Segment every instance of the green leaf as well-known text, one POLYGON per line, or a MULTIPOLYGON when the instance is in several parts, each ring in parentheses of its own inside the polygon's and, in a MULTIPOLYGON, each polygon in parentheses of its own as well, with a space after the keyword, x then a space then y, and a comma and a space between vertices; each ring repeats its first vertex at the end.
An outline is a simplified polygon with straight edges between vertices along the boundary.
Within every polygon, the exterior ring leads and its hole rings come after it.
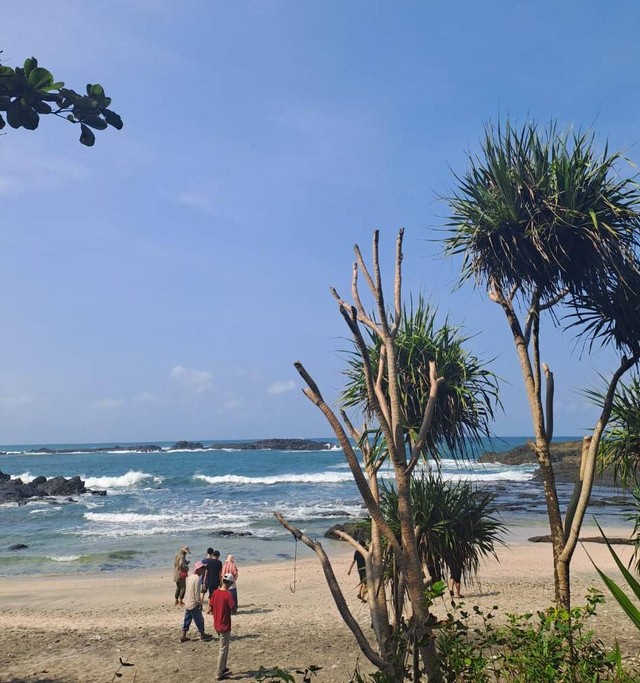
POLYGON ((33 105, 33 108, 40 114, 50 114, 52 110, 51 106, 45 102, 40 100, 36 100, 33 105))
POLYGON ((93 146, 95 143, 95 136, 92 130, 83 123, 81 123, 81 135, 79 139, 80 143, 87 146, 93 146))
POLYGON ((21 124, 25 129, 30 130, 34 130, 38 127, 39 123, 39 117, 38 113, 29 107, 24 107, 21 111, 21 124))
POLYGON ((95 129, 99 130, 103 130, 107 128, 107 122, 98 116, 94 115, 82 118, 82 122, 85 124, 95 129))
POLYGON ((103 88, 100 84, 95 84, 88 86, 87 94, 95 97, 102 98, 106 95, 103 88))
POLYGON ((28 76, 32 70, 36 68, 38 64, 37 59, 33 57, 26 59, 23 66, 25 74, 28 76))
POLYGON ((102 113, 103 113, 104 118, 108 124, 119 130, 123 128, 123 122, 120 116, 114 112, 108 109, 104 109, 102 113))
POLYGON ((17 106, 11 106, 7 111, 7 121, 10 126, 15 129, 19 128, 22 124, 20 111, 17 106))
POLYGON ((35 89, 42 89, 50 86, 53 82, 53 76, 49 71, 41 67, 37 67, 28 74, 28 83, 35 89))

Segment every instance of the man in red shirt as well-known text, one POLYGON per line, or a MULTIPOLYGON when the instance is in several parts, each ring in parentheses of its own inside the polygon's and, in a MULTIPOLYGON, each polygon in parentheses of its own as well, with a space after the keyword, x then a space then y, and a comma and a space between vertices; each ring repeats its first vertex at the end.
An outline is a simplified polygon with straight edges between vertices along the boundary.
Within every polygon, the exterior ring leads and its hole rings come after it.
POLYGON ((231 615, 236 613, 237 609, 236 603, 229 589, 234 584, 234 578, 232 574, 228 573, 222 577, 222 586, 218 589, 214 591, 210 599, 210 604, 212 611, 214 628, 218 634, 220 642, 217 669, 217 680, 223 680, 229 677, 230 672, 226 665, 228 656, 231 628, 231 615))

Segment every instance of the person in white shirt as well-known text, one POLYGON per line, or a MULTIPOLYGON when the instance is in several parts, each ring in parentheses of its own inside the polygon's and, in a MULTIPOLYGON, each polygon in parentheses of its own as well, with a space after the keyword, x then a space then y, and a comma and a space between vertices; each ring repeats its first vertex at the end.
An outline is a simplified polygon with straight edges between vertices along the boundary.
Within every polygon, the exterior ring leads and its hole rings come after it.
POLYGON ((202 577, 205 571, 205 565, 199 561, 194 565, 194 573, 190 575, 186 578, 186 587, 184 599, 185 609, 182 631, 180 642, 184 642, 188 640, 187 633, 193 620, 200 634, 201 639, 207 641, 213 639, 210 634, 205 633, 204 619, 202 612, 202 600, 203 596, 202 585, 202 577))

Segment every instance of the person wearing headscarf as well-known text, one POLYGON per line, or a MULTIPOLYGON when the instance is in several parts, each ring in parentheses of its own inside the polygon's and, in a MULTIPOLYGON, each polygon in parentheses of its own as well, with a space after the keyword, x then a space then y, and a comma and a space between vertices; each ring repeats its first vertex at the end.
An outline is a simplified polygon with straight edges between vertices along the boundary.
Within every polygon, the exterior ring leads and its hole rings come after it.
POLYGON ((236 610, 238 605, 237 586, 238 570, 237 566, 235 562, 234 555, 229 554, 224 565, 222 569, 222 575, 231 574, 234 578, 234 583, 229 589, 233 596, 236 606, 236 610))
POLYGON ((182 546, 174 559, 174 580, 176 585, 175 594, 175 605, 184 605, 184 599, 186 587, 186 579, 188 575, 189 563, 185 556, 191 552, 188 546, 182 546))

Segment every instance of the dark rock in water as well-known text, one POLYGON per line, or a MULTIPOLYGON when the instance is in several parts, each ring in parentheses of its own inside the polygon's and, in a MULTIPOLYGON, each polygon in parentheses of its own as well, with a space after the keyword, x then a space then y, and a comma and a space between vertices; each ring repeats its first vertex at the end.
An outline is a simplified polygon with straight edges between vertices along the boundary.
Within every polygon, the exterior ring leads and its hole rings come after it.
MULTIPOLYGON (((0 503, 14 503, 23 504, 30 498, 44 498, 52 496, 65 497, 80 495, 87 492, 83 481, 77 476, 67 479, 61 476, 48 479, 44 477, 37 477, 31 482, 25 483, 19 478, 14 479, 0 472, 0 503)), ((69 498, 70 502, 75 502, 73 498, 69 498)))
POLYGON ((202 443, 198 442, 182 441, 178 441, 172 446, 170 450, 196 450, 205 449, 202 443))
POLYGON ((223 449, 246 450, 268 450, 291 451, 315 451, 330 450, 333 445, 327 442, 322 442, 305 439, 264 439, 251 442, 224 443, 213 444, 205 448, 219 450, 223 449))
POLYGON ((90 489, 86 490, 92 495, 97 496, 106 496, 107 494, 108 493, 104 490, 97 490, 90 489))
POLYGON ((333 525, 329 530, 325 532, 324 537, 337 540, 343 540, 334 532, 339 531, 346 533, 360 543, 368 542, 370 537, 370 524, 368 520, 364 520, 357 522, 349 522, 342 524, 333 525))
MULTIPOLYGON (((501 452, 489 451, 480 455, 477 462, 484 463, 499 463, 507 465, 517 465, 537 463, 536 456, 529 442, 515 447, 507 451, 501 452)), ((568 458, 575 458, 579 461, 582 445, 582 441, 565 441, 563 442, 552 442, 550 448, 550 454, 553 462, 565 461, 568 458)))
POLYGON ((86 489, 83 482, 78 475, 70 479, 65 479, 64 477, 58 476, 47 480, 42 484, 39 487, 45 494, 55 496, 67 496, 85 493, 86 489))
POLYGON ((17 550, 26 549, 28 548, 28 545, 22 543, 18 543, 12 545, 8 547, 8 550, 13 550, 13 551, 17 550))
POLYGON ((251 532, 244 531, 242 532, 238 532, 230 530, 220 530, 218 531, 211 532, 207 535, 215 537, 243 537, 254 536, 251 532))
MULTIPOLYGON (((581 457, 582 441, 551 442, 550 452, 556 483, 574 483, 579 469, 581 457)), ((512 466, 517 465, 537 463, 536 456, 529 442, 504 452, 485 452, 477 460, 481 463, 498 463, 512 466)), ((612 468, 601 472, 597 469, 593 485, 615 488, 616 484, 612 468)), ((538 468, 534 474, 535 479, 541 480, 540 470, 538 468)))
MULTIPOLYGON (((634 545, 635 541, 630 539, 626 539, 617 537, 607 539, 611 545, 634 545)), ((551 543, 551 535, 543 535, 541 536, 535 536, 528 539, 529 542, 540 543, 551 543)), ((581 537, 578 541, 583 542, 598 543, 602 544, 606 543, 605 539, 600 536, 596 537, 581 537)))

